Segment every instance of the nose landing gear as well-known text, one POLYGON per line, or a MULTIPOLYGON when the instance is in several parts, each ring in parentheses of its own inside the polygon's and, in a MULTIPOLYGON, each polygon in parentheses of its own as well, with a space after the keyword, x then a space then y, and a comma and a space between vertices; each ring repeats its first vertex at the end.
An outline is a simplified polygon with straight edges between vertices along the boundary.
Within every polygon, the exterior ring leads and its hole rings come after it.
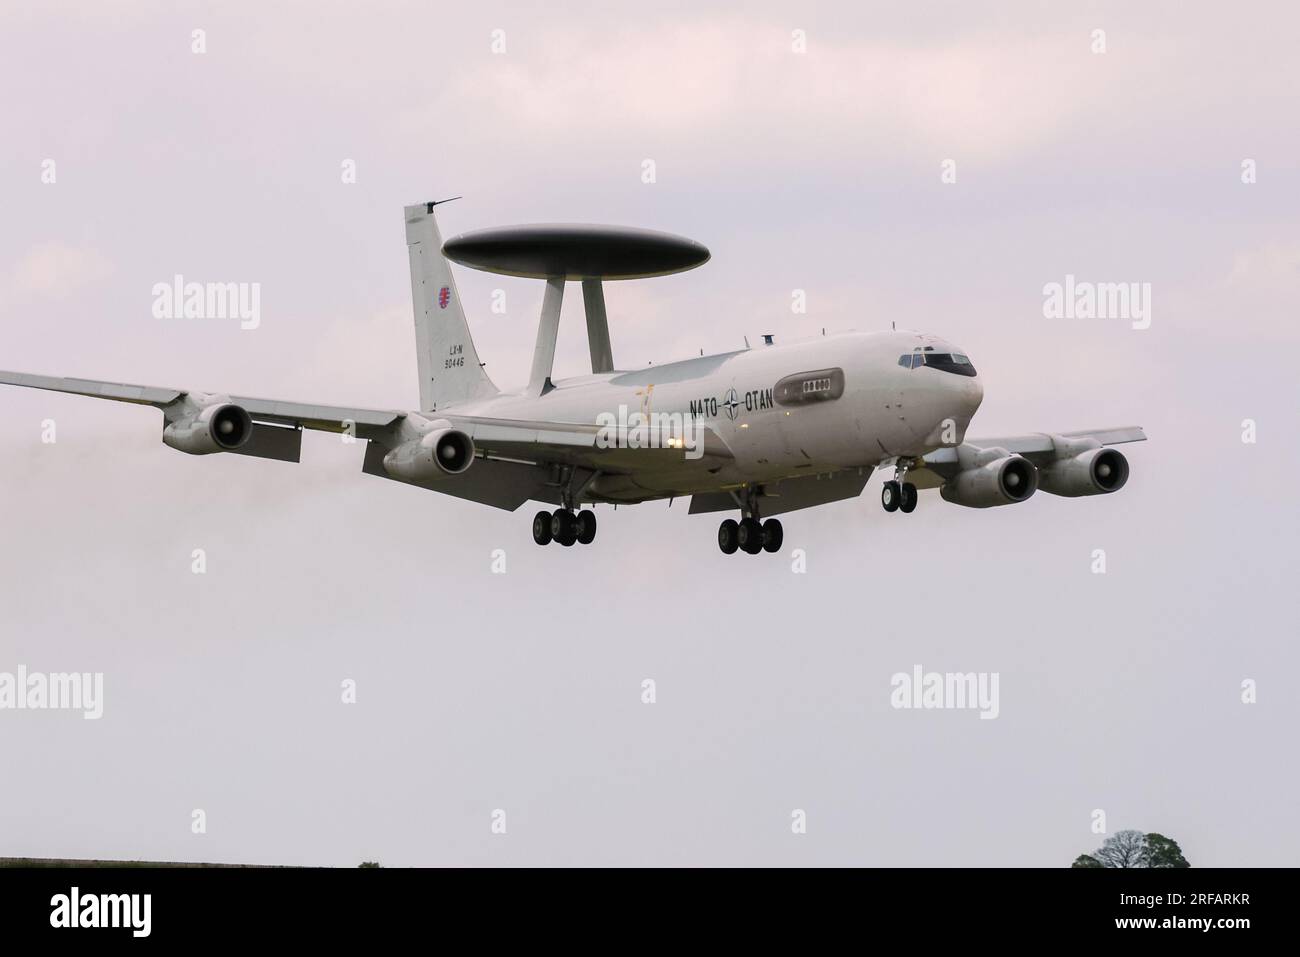
POLYGON ((909 513, 915 510, 918 500, 918 491, 915 485, 904 481, 907 471, 915 464, 910 460, 899 460, 895 470, 895 478, 884 483, 881 495, 882 508, 887 512, 899 511, 909 513))

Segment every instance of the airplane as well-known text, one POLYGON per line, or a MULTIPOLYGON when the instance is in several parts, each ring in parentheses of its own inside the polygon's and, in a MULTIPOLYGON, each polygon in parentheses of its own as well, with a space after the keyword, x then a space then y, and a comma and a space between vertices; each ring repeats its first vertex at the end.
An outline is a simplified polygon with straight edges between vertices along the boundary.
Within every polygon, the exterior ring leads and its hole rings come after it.
POLYGON ((625 505, 690 496, 690 514, 728 512, 716 535, 722 553, 776 553, 784 541, 778 515, 857 497, 875 470, 893 471, 880 492, 885 512, 911 513, 921 490, 937 488, 946 502, 977 509, 1023 503, 1039 490, 1064 497, 1115 493, 1127 483, 1131 467, 1115 445, 1146 440, 1137 426, 967 439, 965 433, 983 398, 983 383, 966 351, 935 335, 902 331, 850 332, 779 344, 765 334, 762 345, 637 369, 615 369, 603 293, 604 281, 664 276, 697 267, 710 258, 707 248, 682 236, 625 227, 573 225, 518 226, 470 231, 442 242, 434 213, 441 200, 404 207, 417 350, 420 408, 414 411, 354 408, 0 371, 0 383, 152 406, 163 412, 163 443, 188 454, 228 453, 298 463, 303 429, 340 433, 365 443, 362 472, 514 512, 530 500, 556 507, 535 514, 531 531, 536 544, 591 544, 598 528, 593 505, 625 505), (515 391, 502 391, 489 379, 473 343, 451 270, 451 262, 504 275, 543 279, 546 285, 529 382, 515 391), (563 294, 568 282, 581 282, 591 364, 590 375, 551 378, 563 294))

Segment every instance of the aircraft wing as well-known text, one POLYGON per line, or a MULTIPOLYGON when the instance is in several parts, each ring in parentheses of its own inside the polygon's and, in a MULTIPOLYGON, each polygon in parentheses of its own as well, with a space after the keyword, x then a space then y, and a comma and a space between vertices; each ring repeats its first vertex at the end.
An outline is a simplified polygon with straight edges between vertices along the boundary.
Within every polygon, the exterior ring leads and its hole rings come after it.
MULTIPOLYGON (((350 428, 361 439, 377 438, 385 434, 406 415, 401 411, 364 409, 238 396, 222 396, 247 411, 254 424, 254 433, 246 444, 230 451, 235 454, 294 462, 299 461, 302 428, 341 433, 350 428)), ((163 410, 183 400, 189 394, 186 390, 75 378, 56 377, 15 372, 0 371, 0 384, 11 385, 150 406, 163 410)))
MULTIPOLYGON (((255 422, 259 422, 337 432, 343 432, 350 421, 360 427, 387 428, 406 415, 399 411, 365 409, 255 398, 230 395, 229 401, 244 408, 255 422)), ((56 377, 5 371, 0 371, 0 383, 130 403, 150 405, 162 409, 188 394, 186 390, 75 378, 56 377)))
MULTIPOLYGON (((1055 459, 1056 448, 1052 434, 1045 433, 1028 433, 1023 435, 968 439, 963 443, 964 447, 976 449, 1005 448, 1008 452, 1021 455, 1028 459, 1037 467, 1045 466, 1055 459)), ((940 486, 958 470, 959 453, 956 446, 937 450, 924 456, 924 467, 908 470, 908 480, 920 488, 934 488, 940 486)), ((1057 437, 1073 440, 1091 439, 1104 446, 1147 440, 1143 429, 1137 425, 1111 428, 1056 433, 1057 437)))
POLYGON ((161 408, 182 396, 184 391, 169 388, 144 386, 75 378, 66 378, 5 371, 0 371, 0 384, 5 384, 140 404, 147 404, 161 408))
MULTIPOLYGON (((684 464, 714 469, 732 459, 731 451, 712 429, 704 429, 703 455, 690 460, 682 449, 656 448, 601 448, 597 441, 600 428, 595 424, 553 423, 452 414, 437 415, 469 434, 484 458, 533 465, 571 465, 609 472, 645 467, 659 461, 669 468, 684 464)), ((230 451, 236 454, 298 462, 300 454, 302 428, 339 433, 351 428, 359 439, 380 439, 379 445, 389 448, 394 440, 394 428, 407 414, 401 411, 357 408, 222 394, 221 398, 243 408, 254 422, 254 433, 247 445, 230 451)), ((182 389, 0 371, 0 383, 149 406, 164 410, 191 394, 182 389)))

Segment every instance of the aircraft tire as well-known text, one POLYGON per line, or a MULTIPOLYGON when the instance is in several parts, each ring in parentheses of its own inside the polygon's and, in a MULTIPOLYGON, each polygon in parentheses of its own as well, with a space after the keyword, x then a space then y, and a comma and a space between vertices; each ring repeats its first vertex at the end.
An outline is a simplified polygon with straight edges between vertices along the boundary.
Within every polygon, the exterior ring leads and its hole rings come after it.
POLYGON ((590 544, 596 536, 597 528, 597 520, 593 511, 584 509, 577 514, 576 533, 576 539, 579 544, 586 545, 590 544))
POLYGON ((904 513, 910 513, 915 510, 918 500, 918 492, 915 486, 909 482, 902 485, 899 506, 900 510, 904 513))
POLYGON ((886 512, 894 512, 899 508, 901 492, 898 482, 891 480, 884 483, 882 490, 881 497, 882 506, 886 512))
POLYGON ((548 512, 542 511, 535 514, 532 525, 532 532, 535 543, 541 546, 549 544, 552 540, 552 515, 548 512))
POLYGON ((738 524, 735 520, 727 519, 720 524, 718 532, 718 543, 722 552, 729 555, 735 553, 738 547, 738 524))
POLYGON ((748 554, 757 554, 763 549, 763 536, 762 527, 758 521, 752 518, 746 518, 738 524, 737 541, 740 548, 748 554))
POLYGON ((572 512, 564 509, 557 509, 552 515, 551 531, 553 540, 566 547, 572 546, 577 540, 577 521, 572 512))
POLYGON ((762 548, 769 553, 777 553, 783 545, 783 528, 781 522, 775 519, 767 519, 762 526, 762 548))

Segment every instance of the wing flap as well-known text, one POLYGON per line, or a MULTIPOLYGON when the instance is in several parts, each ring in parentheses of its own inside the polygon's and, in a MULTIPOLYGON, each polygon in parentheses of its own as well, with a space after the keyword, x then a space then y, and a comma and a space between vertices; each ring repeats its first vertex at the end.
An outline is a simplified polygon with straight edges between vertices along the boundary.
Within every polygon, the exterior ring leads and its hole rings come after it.
POLYGON ((302 439, 302 429, 254 422, 252 433, 246 443, 238 448, 230 450, 232 454, 296 463, 300 462, 302 439))
POLYGON ((230 396, 231 402, 245 409, 253 420, 302 427, 319 431, 344 432, 350 422, 357 427, 358 434, 365 437, 368 430, 389 428, 405 417, 405 413, 392 410, 375 410, 237 396, 230 396))

